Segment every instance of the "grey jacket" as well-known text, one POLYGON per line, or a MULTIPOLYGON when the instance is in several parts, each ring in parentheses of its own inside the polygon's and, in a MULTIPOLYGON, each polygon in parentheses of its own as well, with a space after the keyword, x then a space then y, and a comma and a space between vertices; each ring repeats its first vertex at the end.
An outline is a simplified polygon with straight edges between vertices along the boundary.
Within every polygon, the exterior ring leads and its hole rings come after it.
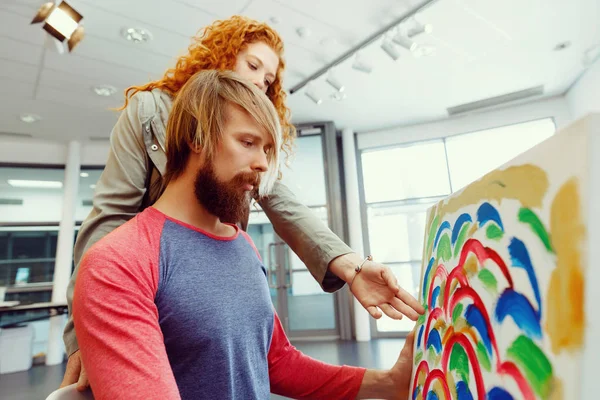
MULTIPOLYGON (((162 178, 166 167, 165 140, 166 125, 172 104, 171 96, 160 90, 156 89, 150 92, 140 92, 133 96, 114 127, 110 139, 110 150, 105 168, 96 186, 92 210, 84 222, 77 237, 74 250, 75 269, 68 286, 67 296, 70 311, 72 308, 73 292, 81 258, 85 251, 107 234, 127 221, 159 198, 162 188, 162 178)), ((312 275, 326 292, 334 292, 343 286, 344 282, 328 270, 328 265, 335 257, 352 252, 310 209, 299 203, 287 187, 278 182, 269 196, 259 203, 272 223, 275 231, 290 247, 307 266, 312 275)), ((63 336, 68 356, 79 349, 71 311, 63 336)))

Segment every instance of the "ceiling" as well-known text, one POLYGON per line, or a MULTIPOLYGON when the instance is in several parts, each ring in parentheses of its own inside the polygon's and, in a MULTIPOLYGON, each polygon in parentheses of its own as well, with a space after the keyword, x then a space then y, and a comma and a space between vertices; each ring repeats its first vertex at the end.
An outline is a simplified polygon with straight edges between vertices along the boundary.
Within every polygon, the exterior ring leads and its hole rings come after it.
MULTIPOLYGON (((69 0, 69 4, 82 14, 86 36, 72 53, 59 54, 45 44, 46 32, 30 22, 42 0, 3 0, 0 4, 0 134, 24 134, 39 138, 64 141, 107 138, 118 114, 109 108, 122 105, 122 90, 128 86, 159 78, 187 48, 190 36, 214 20, 240 14, 268 22, 280 32, 286 45, 287 69, 284 84, 288 90, 425 0, 305 0, 301 2, 292 0, 69 0), (137 44, 126 41, 121 35, 123 27, 143 27, 152 33, 153 41, 137 44), (90 88, 103 84, 113 85, 119 91, 111 97, 99 97, 90 88), (22 113, 35 113, 43 118, 29 125, 18 118, 22 113), (303 37, 297 34, 298 27, 311 33, 303 37)), ((346 98, 340 101, 329 98, 334 90, 320 77, 312 87, 324 101, 317 106, 300 90, 287 98, 295 123, 331 120, 340 128, 369 131, 448 117, 446 108, 544 84, 544 94, 537 97, 548 97, 564 93, 584 70, 582 58, 585 51, 600 41, 600 7, 597 0, 439 0, 416 16, 419 22, 432 24, 433 32, 415 37, 417 44, 434 46, 435 54, 418 58, 404 50, 395 62, 380 49, 381 39, 361 51, 361 57, 371 64, 373 71, 369 74, 352 69, 353 57, 338 65, 332 72, 345 86, 346 98), (560 51, 554 51, 555 45, 569 40, 570 46, 560 51)))

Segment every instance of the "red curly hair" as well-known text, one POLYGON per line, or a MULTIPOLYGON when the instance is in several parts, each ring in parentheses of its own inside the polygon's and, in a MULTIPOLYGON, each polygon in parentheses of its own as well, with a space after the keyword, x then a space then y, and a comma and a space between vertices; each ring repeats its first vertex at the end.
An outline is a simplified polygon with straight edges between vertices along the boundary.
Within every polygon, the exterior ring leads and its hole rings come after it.
POLYGON ((290 110, 285 106, 286 95, 282 85, 283 72, 285 67, 283 56, 284 44, 278 33, 266 24, 241 16, 234 16, 228 19, 216 21, 211 25, 202 29, 193 39, 193 43, 188 48, 188 54, 180 57, 177 61, 175 68, 168 69, 162 79, 138 86, 131 86, 125 90, 125 103, 121 109, 127 106, 129 98, 140 91, 149 91, 156 88, 163 90, 175 97, 184 84, 197 72, 201 70, 233 70, 236 64, 237 56, 249 43, 263 42, 270 46, 279 58, 279 64, 274 81, 269 86, 266 94, 276 108, 281 123, 282 133, 282 150, 288 155, 292 153, 296 129, 290 121, 290 110))

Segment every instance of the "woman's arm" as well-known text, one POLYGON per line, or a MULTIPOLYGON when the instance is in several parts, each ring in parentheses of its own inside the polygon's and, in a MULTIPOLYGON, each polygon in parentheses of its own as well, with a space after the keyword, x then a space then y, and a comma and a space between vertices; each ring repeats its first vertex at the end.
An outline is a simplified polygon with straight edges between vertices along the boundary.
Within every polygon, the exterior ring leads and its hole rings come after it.
POLYGON ((79 269, 79 264, 83 255, 90 247, 107 234, 129 220, 139 212, 146 190, 146 185, 148 173, 148 157, 144 143, 140 113, 144 102, 153 101, 151 93, 147 92, 140 92, 131 98, 127 107, 121 114, 111 133, 108 159, 102 175, 96 184, 92 210, 82 225, 77 237, 74 249, 74 259, 75 269, 70 280, 67 293, 67 299, 70 312, 68 321, 63 336, 68 357, 79 349, 73 323, 72 307, 73 303, 73 292, 79 269))

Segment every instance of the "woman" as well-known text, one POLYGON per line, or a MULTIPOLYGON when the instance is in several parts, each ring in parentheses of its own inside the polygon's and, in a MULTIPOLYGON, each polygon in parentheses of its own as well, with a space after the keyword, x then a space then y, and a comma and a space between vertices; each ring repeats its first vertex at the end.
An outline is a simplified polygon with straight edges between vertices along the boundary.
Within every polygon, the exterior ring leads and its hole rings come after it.
MULTIPOLYGON (((105 168, 96 186, 93 209, 83 224, 77 238, 74 251, 75 270, 70 282, 67 297, 71 309, 73 290, 80 260, 85 251, 101 238, 153 203, 160 196, 166 161, 164 150, 166 124, 173 100, 180 89, 195 72, 208 69, 232 70, 257 85, 275 105, 282 125, 283 151, 291 154, 295 131, 289 119, 282 82, 284 68, 282 39, 269 26, 243 17, 236 16, 226 20, 216 22, 203 30, 190 47, 187 55, 181 57, 174 68, 167 71, 161 80, 127 89, 124 109, 111 134, 111 147, 105 168)), ((382 311, 392 318, 400 319, 403 314, 414 320, 424 310, 412 296, 398 286, 395 278, 388 267, 362 258, 340 240, 306 207, 300 204, 283 184, 278 181, 269 197, 259 202, 278 234, 302 260, 325 291, 330 292, 336 291, 348 281, 353 294, 375 319, 381 317, 382 311), (364 271, 355 272, 355 266, 363 264, 364 271)), ((89 385, 80 358, 71 314, 65 330, 64 339, 69 358, 62 387, 78 381, 78 389, 83 390, 89 385)), ((247 226, 247 221, 239 221, 243 227, 247 226)))

